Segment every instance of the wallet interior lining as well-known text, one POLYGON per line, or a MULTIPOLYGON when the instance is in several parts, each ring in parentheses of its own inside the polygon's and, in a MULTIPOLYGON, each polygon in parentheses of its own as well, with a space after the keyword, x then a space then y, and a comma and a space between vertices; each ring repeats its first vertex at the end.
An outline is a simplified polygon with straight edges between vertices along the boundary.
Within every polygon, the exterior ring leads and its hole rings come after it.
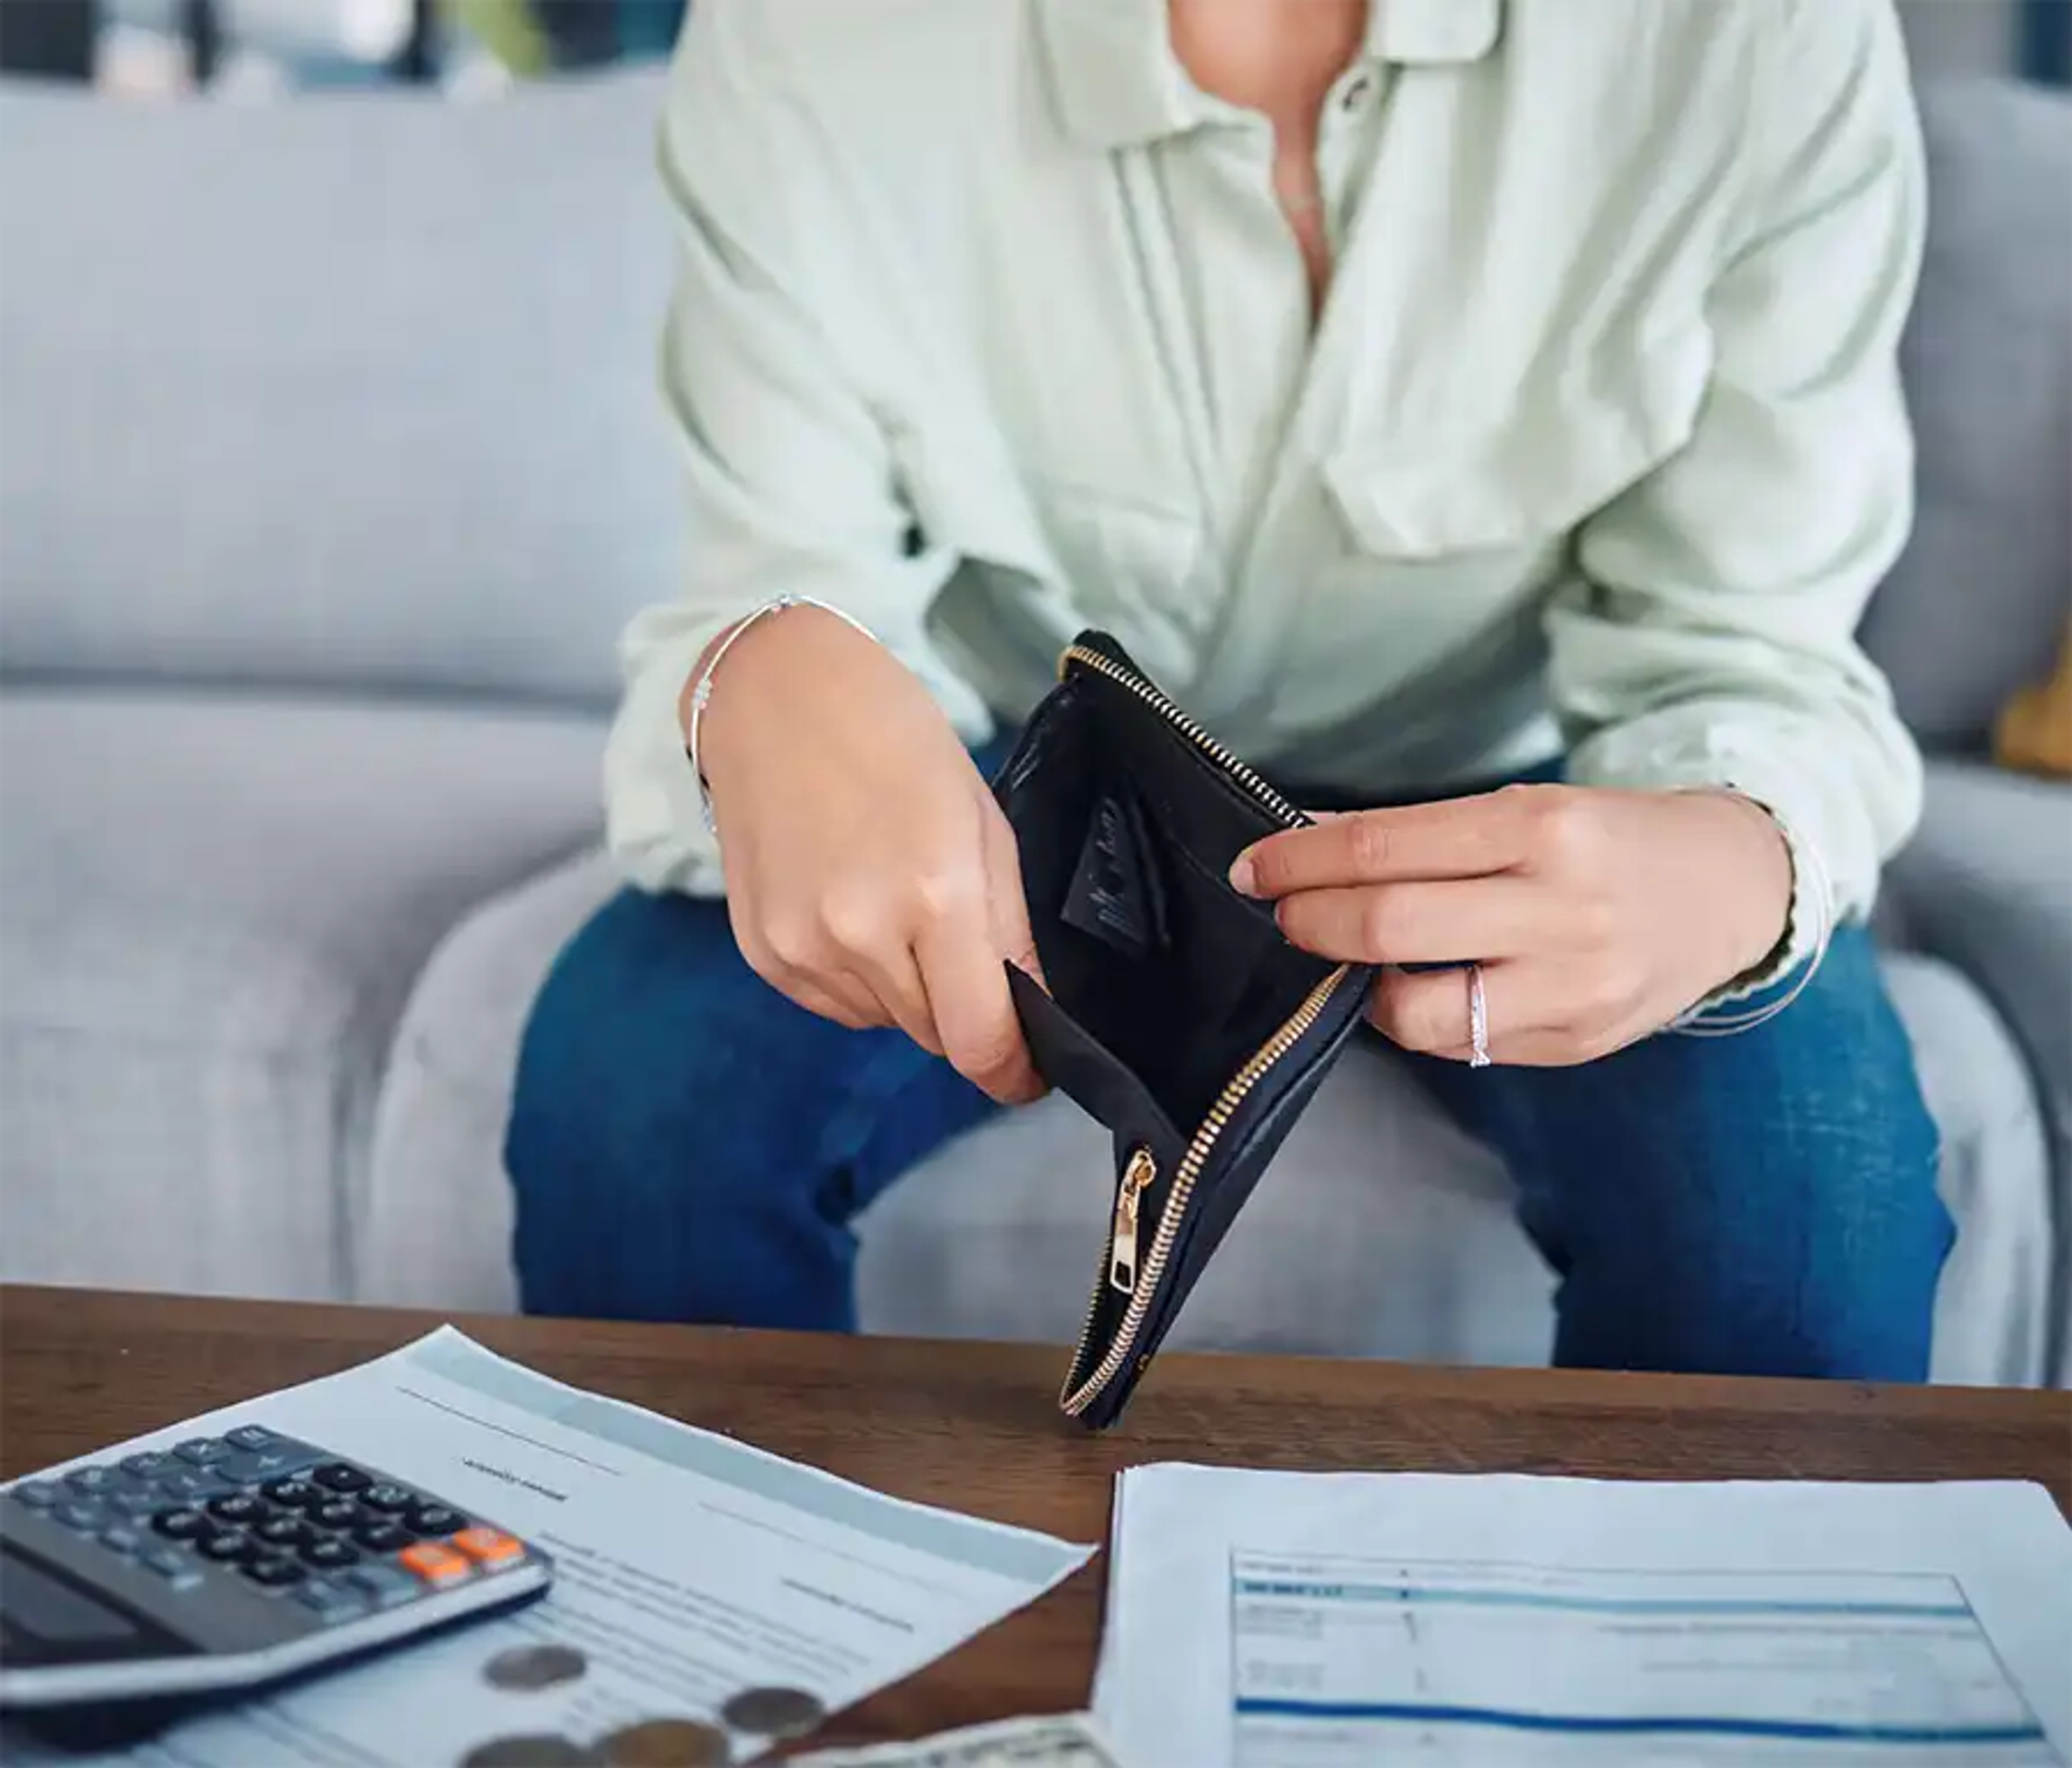
POLYGON ((1059 754, 1027 785, 1015 820, 1042 836, 1023 842, 1024 880, 1037 947, 1054 1001, 1137 1075, 1173 1121, 1184 1129, 1200 1123, 1238 1067, 1279 1028, 1330 966, 1287 947, 1269 907, 1240 896, 1216 871, 1270 824, 1230 831, 1229 852, 1196 853, 1202 836, 1182 842, 1161 792, 1138 771, 1109 761, 1105 746, 1088 740, 1091 722, 1074 730, 1071 755, 1059 754), (1083 849, 1104 798, 1133 804, 1132 828, 1143 833, 1138 855, 1162 902, 1156 938, 1138 950, 1096 937, 1063 916, 1083 849))

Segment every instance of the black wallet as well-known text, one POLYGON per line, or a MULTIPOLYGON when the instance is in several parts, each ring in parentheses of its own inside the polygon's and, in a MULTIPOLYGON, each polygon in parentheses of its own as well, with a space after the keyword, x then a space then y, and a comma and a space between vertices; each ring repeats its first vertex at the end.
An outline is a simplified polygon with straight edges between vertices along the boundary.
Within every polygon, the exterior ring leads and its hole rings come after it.
POLYGON ((1041 701, 993 787, 1014 833, 1045 988, 1010 965, 1014 1001, 1038 1071, 1113 1133, 1116 1186, 1104 1260, 1059 1404, 1094 1429, 1113 1424, 1197 1280, 1290 1128, 1358 1025, 1373 972, 1302 953, 1283 940, 1270 907, 1235 892, 1226 874, 1239 853, 1259 839, 1309 819, 1157 689, 1106 634, 1086 632, 1064 653, 1059 685, 1041 701))

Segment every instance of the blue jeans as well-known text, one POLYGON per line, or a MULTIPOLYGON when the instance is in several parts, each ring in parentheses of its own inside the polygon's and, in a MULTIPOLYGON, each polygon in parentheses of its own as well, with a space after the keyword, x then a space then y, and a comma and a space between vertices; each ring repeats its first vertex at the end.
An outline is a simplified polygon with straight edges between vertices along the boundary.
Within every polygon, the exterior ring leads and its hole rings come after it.
MULTIPOLYGON (((1481 1070, 1415 1058, 1422 1079, 1469 1130, 1495 1147, 1519 1182, 1522 1220, 1560 1277, 1556 1359, 1564 1365, 1901 1380, 1926 1376, 1933 1297, 1951 1231, 1935 1189, 1938 1141, 1867 935, 1845 930, 1798 1001, 1762 1028, 1720 1040, 1664 1034, 1579 1068, 1481 1070)), ((851 1032, 798 1009, 754 975, 738 951, 723 904, 627 893, 604 907, 559 959, 537 1003, 524 1042, 506 1156, 518 1203, 516 1254, 524 1307, 546 1314, 843 1330, 853 1326, 854 1215, 904 1171, 995 1108, 952 1070, 894 1031, 851 1032)))

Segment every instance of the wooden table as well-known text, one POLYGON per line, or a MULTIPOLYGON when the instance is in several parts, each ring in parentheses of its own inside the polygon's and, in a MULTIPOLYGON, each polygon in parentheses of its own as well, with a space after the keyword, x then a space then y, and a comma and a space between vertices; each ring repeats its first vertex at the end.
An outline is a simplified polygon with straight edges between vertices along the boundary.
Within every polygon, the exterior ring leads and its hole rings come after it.
MULTIPOLYGON (((1168 1458, 1283 1468, 1542 1472, 1632 1478, 2031 1478, 2045 1484, 2072 1518, 2072 1395, 1536 1371, 1482 1371, 1260 1357, 1162 1356, 1118 1431, 1095 1437, 1054 1411, 1063 1350, 496 1318, 457 1322, 485 1344, 552 1375, 748 1441, 895 1494, 1092 1542, 1104 1537, 1112 1477, 1130 1464, 1168 1458)), ((336 1371, 404 1343, 438 1321, 414 1313, 10 1288, 0 1292, 0 1471, 9 1478, 238 1399, 336 1371)), ((837 1720, 830 1737, 914 1736, 954 1724, 1083 1705, 1094 1661, 1104 1561, 1097 1560, 1054 1593, 928 1670, 837 1720)))

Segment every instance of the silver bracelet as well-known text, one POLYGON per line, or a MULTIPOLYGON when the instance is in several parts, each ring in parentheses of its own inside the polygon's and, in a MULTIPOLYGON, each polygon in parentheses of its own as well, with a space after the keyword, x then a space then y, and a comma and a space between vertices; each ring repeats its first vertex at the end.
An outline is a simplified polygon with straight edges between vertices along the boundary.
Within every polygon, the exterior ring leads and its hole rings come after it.
POLYGON ((1800 963, 1796 979, 1779 998, 1737 1010, 1700 1006, 1688 1010, 1665 1028, 1679 1035, 1697 1038, 1721 1038, 1741 1034, 1770 1021, 1790 1006, 1807 989, 1820 968, 1835 931, 1832 878, 1816 849, 1800 835, 1795 827, 1768 806, 1752 799, 1772 818, 1783 836, 1794 870, 1792 903, 1793 929, 1802 911, 1810 911, 1816 926, 1811 950, 1800 963))
POLYGON ((711 697, 715 673, 724 656, 750 628, 768 615, 796 606, 812 606, 835 616, 874 643, 877 636, 860 621, 840 608, 809 597, 787 594, 775 598, 751 610, 726 632, 707 657, 693 690, 686 737, 686 751, 705 827, 710 834, 718 833, 699 757, 703 717, 711 697))

